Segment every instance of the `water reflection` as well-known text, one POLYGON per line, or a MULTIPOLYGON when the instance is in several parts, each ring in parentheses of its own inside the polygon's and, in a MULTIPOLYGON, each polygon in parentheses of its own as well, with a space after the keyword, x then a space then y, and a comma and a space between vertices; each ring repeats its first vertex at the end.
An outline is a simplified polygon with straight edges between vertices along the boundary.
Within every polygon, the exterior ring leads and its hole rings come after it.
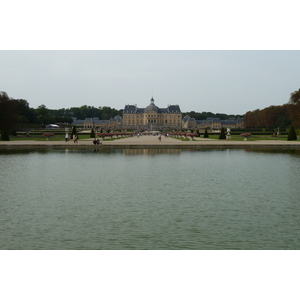
POLYGON ((268 148, 262 149, 257 149, 254 148, 250 149, 243 149, 243 151, 250 153, 256 153, 273 154, 280 154, 289 155, 293 156, 300 157, 300 150, 296 149, 275 149, 271 148, 267 149, 268 148))
POLYGON ((0 229, 0 249, 300 249, 300 217, 299 186, 300 168, 299 151, 265 151, 234 149, 199 150, 193 149, 95 149, 52 149, 0 151, 0 229))
POLYGON ((220 153, 224 152, 228 153, 235 152, 257 153, 266 154, 275 154, 290 155, 296 157, 300 157, 300 150, 296 149, 283 149, 267 148, 263 148, 255 149, 257 148, 235 149, 230 148, 214 149, 205 148, 203 149, 197 149, 193 148, 189 149, 171 148, 128 148, 124 149, 120 148, 116 149, 112 148, 49 148, 25 148, 19 147, 17 148, 0 148, 0 155, 18 155, 20 154, 25 155, 37 153, 40 154, 53 154, 57 153, 74 154, 80 154, 97 153, 101 154, 110 155, 120 154, 128 156, 141 155, 151 155, 149 156, 158 155, 180 155, 187 152, 194 153, 220 153))
POLYGON ((123 154, 126 155, 152 155, 150 156, 157 155, 166 155, 164 154, 171 155, 179 155, 181 154, 183 150, 181 149, 163 149, 165 148, 158 149, 150 148, 148 149, 123 149, 123 154))

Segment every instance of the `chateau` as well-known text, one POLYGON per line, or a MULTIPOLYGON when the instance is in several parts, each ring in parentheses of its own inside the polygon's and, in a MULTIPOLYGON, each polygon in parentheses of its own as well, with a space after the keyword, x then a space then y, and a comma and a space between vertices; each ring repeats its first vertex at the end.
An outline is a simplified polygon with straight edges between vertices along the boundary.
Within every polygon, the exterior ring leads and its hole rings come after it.
POLYGON ((142 131, 145 130, 174 130, 179 131, 183 129, 200 129, 220 130, 222 127, 227 128, 244 128, 244 122, 243 118, 230 118, 227 120, 221 120, 217 118, 208 118, 205 120, 197 120, 187 115, 183 117, 179 105, 169 105, 165 108, 160 108, 154 104, 154 99, 151 97, 150 104, 145 108, 138 108, 137 105, 125 105, 123 112, 123 117, 117 116, 108 120, 99 120, 99 118, 87 118, 84 120, 78 120, 74 117, 72 125, 83 128, 88 128, 117 130, 121 130, 125 129, 142 131))
POLYGON ((166 108, 160 108, 154 104, 154 100, 155 99, 151 98, 150 103, 146 108, 139 108, 135 105, 126 105, 123 112, 123 127, 127 129, 150 130, 166 130, 175 129, 179 130, 181 128, 182 118, 182 114, 179 105, 170 105, 166 108))
POLYGON ((71 125, 74 126, 87 129, 95 128, 96 129, 105 129, 103 130, 112 129, 122 129, 122 118, 121 116, 117 116, 108 120, 101 120, 100 121, 98 117, 91 118, 87 118, 84 120, 78 120, 77 118, 73 117, 73 121, 71 125))
POLYGON ((241 118, 235 119, 237 118, 232 117, 227 120, 221 120, 218 118, 208 118, 205 120, 197 120, 194 118, 189 117, 191 116, 186 115, 182 120, 182 128, 185 129, 198 129, 203 130, 207 129, 214 130, 221 130, 222 126, 224 128, 244 128, 244 120, 245 119, 241 118))

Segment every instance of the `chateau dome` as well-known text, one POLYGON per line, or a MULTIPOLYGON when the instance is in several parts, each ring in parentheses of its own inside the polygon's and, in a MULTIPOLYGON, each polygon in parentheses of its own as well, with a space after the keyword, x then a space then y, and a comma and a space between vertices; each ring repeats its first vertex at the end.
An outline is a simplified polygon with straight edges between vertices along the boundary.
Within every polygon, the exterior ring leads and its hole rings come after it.
POLYGON ((151 112, 153 111, 158 113, 159 111, 160 113, 160 109, 154 104, 154 100, 155 99, 151 98, 150 103, 151 104, 146 107, 144 112, 147 113, 151 112))

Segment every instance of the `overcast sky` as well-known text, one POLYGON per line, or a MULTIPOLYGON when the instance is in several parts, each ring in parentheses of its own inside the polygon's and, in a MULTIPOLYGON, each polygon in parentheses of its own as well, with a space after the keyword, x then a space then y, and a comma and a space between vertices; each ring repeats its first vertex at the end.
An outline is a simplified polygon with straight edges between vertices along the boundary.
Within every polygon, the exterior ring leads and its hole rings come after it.
POLYGON ((52 109, 76 107, 87 105, 98 107, 107 106, 118 109, 124 108, 124 104, 135 104, 139 107, 147 107, 153 94, 156 106, 165 107, 170 104, 179 104, 183 112, 192 111, 200 112, 204 111, 217 113, 242 114, 250 110, 260 109, 273 105, 282 105, 289 100, 290 93, 300 88, 299 72, 300 68, 300 51, 173 51, 41 51, 22 51, 0 51, 0 76, 1 90, 7 92, 10 97, 17 99, 24 99, 28 101, 30 106, 35 108, 43 104, 52 109))
POLYGON ((124 108, 125 104, 136 104, 141 108, 146 107, 153 95, 156 105, 163 108, 170 104, 179 104, 183 112, 189 111, 240 114, 274 105, 281 105, 288 102, 291 93, 300 88, 300 55, 298 37, 298 11, 295 0, 287 0, 284 4, 260 0, 245 1, 229 0, 198 1, 186 0, 184 4, 180 1, 155 0, 149 1, 128 0, 102 1, 86 0, 84 4, 80 1, 74 1, 71 8, 69 1, 61 0, 46 1, 25 0, 4 1, 3 12, 0 21, 1 31, 0 72, 0 91, 5 91, 11 98, 28 100, 30 106, 35 108, 42 104, 51 109, 78 107, 83 105, 96 106, 108 106, 118 109, 124 108))

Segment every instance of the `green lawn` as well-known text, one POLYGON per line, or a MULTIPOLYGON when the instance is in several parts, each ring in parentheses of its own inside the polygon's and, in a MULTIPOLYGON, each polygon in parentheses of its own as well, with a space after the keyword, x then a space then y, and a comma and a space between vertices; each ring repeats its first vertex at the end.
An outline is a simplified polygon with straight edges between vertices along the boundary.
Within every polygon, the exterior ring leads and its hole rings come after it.
MULTIPOLYGON (((18 137, 10 136, 10 141, 18 141, 22 140, 31 141, 46 141, 47 139, 46 137, 42 136, 32 136, 28 138, 22 136, 18 137)), ((55 135, 55 136, 50 138, 51 141, 65 141, 65 137, 64 135, 58 136, 60 135, 55 135)), ((127 137, 109 138, 105 138, 104 141, 112 141, 118 139, 123 139, 128 137, 126 136, 127 137)), ((82 140, 92 139, 87 135, 85 136, 80 136, 79 134, 79 141, 82 140)), ((102 139, 98 139, 101 141, 102 141, 102 139)), ((68 140, 71 141, 72 141, 72 139, 68 140)))
MULTIPOLYGON (((247 138, 249 142, 250 141, 267 140, 282 140, 286 141, 287 139, 287 135, 282 135, 279 137, 272 137, 264 135, 254 135, 249 138, 247 138)), ((245 137, 241 137, 240 135, 231 135, 231 140, 234 141, 243 141, 245 137)), ((217 140, 219 139, 219 135, 209 135, 209 139, 208 137, 207 140, 211 139, 213 140, 217 140)), ((182 141, 190 141, 190 138, 182 138, 173 136, 169 136, 171 137, 182 141)), ((199 138, 203 138, 203 134, 199 136, 201 137, 199 138)), ((197 137, 194 139, 197 140, 197 137)))
MULTIPOLYGON (((263 136, 258 135, 254 135, 249 138, 248 139, 247 137, 248 141, 267 140, 287 140, 287 135, 282 135, 279 137, 273 137, 267 136, 261 135, 263 136)), ((239 135, 231 135, 231 140, 234 141, 243 141, 244 139, 244 137, 242 137, 239 135)), ((219 139, 219 135, 211 135, 210 134, 209 139, 219 139)), ((203 138, 203 135, 199 137, 202 138, 203 138)))

